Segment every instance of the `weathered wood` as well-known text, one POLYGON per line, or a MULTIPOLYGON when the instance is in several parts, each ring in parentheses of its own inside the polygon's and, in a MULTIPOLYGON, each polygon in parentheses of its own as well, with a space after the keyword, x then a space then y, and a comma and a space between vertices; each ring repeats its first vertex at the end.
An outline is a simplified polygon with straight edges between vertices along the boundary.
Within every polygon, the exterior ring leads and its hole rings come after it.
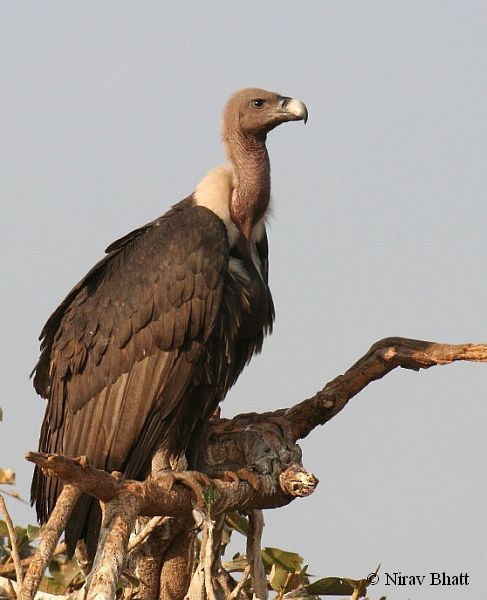
MULTIPOLYGON (((0 576, 0 598, 3 600, 15 600, 18 598, 18 594, 20 586, 16 582, 6 578, 7 577, 0 576)), ((35 595, 35 600, 64 600, 66 596, 54 595, 49 593, 37 591, 35 595)))
POLYGON ((70 515, 81 493, 78 487, 69 484, 65 484, 57 503, 48 522, 43 529, 38 549, 28 569, 18 595, 18 600, 32 600, 35 596, 41 581, 43 575, 53 555, 62 532, 65 528, 70 515))
MULTIPOLYGON (((191 587, 184 597, 193 600, 212 597, 215 584, 225 596, 248 597, 241 583, 238 587, 216 559, 221 530, 214 525, 225 512, 236 509, 251 511, 251 531, 247 553, 255 597, 266 598, 264 578, 258 564, 261 528, 257 517, 261 509, 287 505, 297 497, 307 496, 315 490, 318 480, 302 466, 300 449, 295 441, 307 436, 313 429, 334 417, 350 400, 370 383, 383 377, 397 367, 418 370, 461 360, 487 362, 487 345, 462 344, 452 345, 402 338, 388 338, 378 342, 346 372, 332 380, 314 396, 289 408, 261 414, 252 413, 239 415, 231 419, 213 419, 210 425, 205 469, 213 477, 211 506, 207 506, 206 525, 200 564, 193 577, 191 587)), ((105 525, 100 538, 99 553, 89 584, 89 600, 113 598, 125 557, 128 538, 137 515, 175 517, 174 523, 185 523, 182 529, 176 528, 159 548, 168 553, 173 545, 173 559, 180 562, 184 571, 191 562, 188 558, 194 538, 190 525, 194 499, 190 490, 166 472, 154 479, 143 482, 125 480, 118 474, 109 475, 90 466, 82 459, 70 459, 55 455, 28 453, 27 458, 41 467, 47 474, 56 476, 105 503, 105 525)), ((165 560, 146 562, 149 569, 161 569, 162 582, 159 598, 180 599, 187 575, 177 576, 167 568, 165 560), (171 592, 170 577, 176 587, 171 592)), ((32 576, 28 571, 24 583, 31 585, 32 576)), ((156 581, 155 573, 147 573, 148 581, 156 581)), ((154 537, 157 529, 148 536, 152 543, 158 540, 154 537)), ((33 596, 21 596, 22 600, 30 600, 33 596)), ((153 593, 141 598, 156 598, 153 593)), ((52 528, 50 520, 45 530, 52 528)))
MULTIPOLYGON (((28 453, 26 458, 44 468, 48 468, 51 473, 67 482, 75 483, 81 491, 107 503, 122 495, 132 494, 140 499, 139 515, 148 516, 181 516, 190 514, 193 509, 193 500, 191 492, 181 484, 168 487, 167 476, 163 475, 156 479, 142 482, 111 477, 108 473, 97 469, 78 459, 71 459, 54 454, 28 453)), ((252 485, 246 481, 232 481, 212 480, 212 486, 217 499, 213 506, 214 513, 247 508, 272 508, 286 505, 295 498, 308 495, 314 490, 317 480, 312 474, 308 473, 299 465, 293 464, 286 468, 274 479, 270 474, 256 475, 252 478, 252 485)))
POLYGON ((14 564, 17 581, 21 586, 23 579, 23 571, 17 543, 17 537, 14 526, 5 502, 3 497, 0 493, 0 513, 3 514, 9 535, 11 548, 10 552, 14 564))
POLYGON ((382 378, 390 372, 398 367, 417 371, 439 365, 446 365, 456 361, 487 362, 487 344, 462 344, 454 345, 397 337, 390 337, 379 341, 347 371, 330 382, 313 397, 300 403, 285 411, 283 417, 292 423, 292 438, 296 440, 304 438, 319 425, 326 423, 345 407, 347 402, 372 382, 382 378))
POLYGON ((118 583, 125 561, 129 537, 134 527, 139 509, 139 499, 135 494, 120 494, 102 505, 103 518, 101 527, 97 553, 94 562, 92 571, 86 582, 87 600, 110 600, 115 598, 118 583))

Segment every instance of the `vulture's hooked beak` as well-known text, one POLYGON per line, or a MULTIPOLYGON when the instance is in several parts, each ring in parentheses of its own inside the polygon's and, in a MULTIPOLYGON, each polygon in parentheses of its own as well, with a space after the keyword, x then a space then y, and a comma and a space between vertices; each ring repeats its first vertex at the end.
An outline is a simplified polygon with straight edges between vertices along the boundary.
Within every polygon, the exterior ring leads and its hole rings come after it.
POLYGON ((306 123, 308 119, 308 111, 306 106, 301 100, 293 98, 285 97, 279 97, 279 110, 281 114, 286 115, 287 119, 285 120, 303 120, 304 123, 306 123))

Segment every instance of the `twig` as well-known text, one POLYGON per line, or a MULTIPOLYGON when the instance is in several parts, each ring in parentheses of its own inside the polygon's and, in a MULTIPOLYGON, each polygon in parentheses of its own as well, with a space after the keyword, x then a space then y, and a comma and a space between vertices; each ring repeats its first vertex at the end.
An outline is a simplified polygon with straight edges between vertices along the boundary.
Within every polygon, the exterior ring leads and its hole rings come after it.
POLYGON ((327 422, 345 407, 348 401, 372 382, 381 378, 391 371, 398 367, 415 370, 426 369, 438 365, 445 365, 456 361, 487 362, 487 344, 462 344, 454 345, 397 337, 391 337, 379 341, 372 346, 367 353, 343 374, 328 382, 324 388, 313 396, 291 407, 264 413, 242 413, 230 419, 213 419, 210 428, 210 441, 227 436, 233 432, 255 429, 262 424, 272 424, 281 429, 286 439, 291 443, 305 437, 318 426, 327 422))
POLYGON ((247 581, 251 571, 251 567, 248 563, 242 574, 241 578, 233 590, 228 597, 228 600, 237 600, 247 581))
POLYGON ((33 600, 45 570, 53 554, 55 548, 62 532, 65 528, 70 515, 81 493, 78 488, 70 484, 65 484, 49 520, 43 530, 38 549, 29 567, 19 593, 19 600, 33 600))
MULTIPOLYGON (((290 408, 261 414, 241 414, 230 420, 216 419, 211 422, 207 461, 215 473, 229 471, 246 471, 250 478, 240 477, 238 481, 214 480, 213 485, 219 498, 211 510, 214 517, 226 511, 237 509, 246 510, 269 508, 286 505, 296 497, 307 495, 314 490, 317 480, 301 467, 301 452, 295 441, 307 436, 314 428, 328 421, 344 408, 347 402, 372 382, 381 378, 397 367, 418 370, 462 360, 487 362, 487 345, 462 344, 450 345, 403 338, 388 338, 378 342, 348 370, 328 383, 320 392, 290 408)), ((172 485, 171 477, 160 476, 157 480, 141 482, 118 479, 91 467, 82 460, 67 459, 61 456, 30 453, 27 458, 37 464, 50 475, 77 486, 80 490, 109 504, 118 502, 121 497, 133 497, 138 499, 137 514, 147 516, 163 515, 178 517, 191 515, 193 501, 189 490, 179 484, 172 485)), ((254 530, 249 537, 247 552, 256 598, 268 598, 263 569, 258 560, 262 530, 261 512, 253 510, 254 530)), ((205 579, 213 574, 202 566, 214 556, 214 551, 201 554, 201 562, 192 579, 191 587, 203 596, 205 588, 212 588, 205 579)), ((126 537, 119 532, 117 546, 121 553, 111 571, 112 580, 119 571, 125 549, 121 541, 127 542, 130 530, 126 537)), ((21 596, 21 600, 31 600, 32 596, 21 596)))
POLYGON ((152 532, 157 527, 162 524, 169 519, 173 519, 170 517, 163 517, 159 516, 157 517, 153 517, 137 535, 130 541, 127 549, 127 553, 131 552, 135 548, 145 540, 152 532))
POLYGON ((4 489, 2 492, 3 495, 8 496, 28 506, 29 506, 29 503, 20 496, 18 492, 11 492, 4 489))
POLYGON ((184 595, 184 600, 205 600, 205 568, 204 570, 205 559, 204 555, 206 547, 205 541, 206 529, 203 532, 203 538, 200 545, 199 552, 199 557, 197 561, 195 561, 195 568, 192 574, 189 586, 185 596, 184 595))
MULTIPOLYGON (((0 575, 7 575, 15 571, 15 565, 11 563, 9 564, 0 564, 0 575)), ((65 544, 61 542, 55 549, 52 555, 54 557, 66 553, 67 549, 65 544)), ((26 570, 34 559, 34 555, 32 555, 20 560, 21 564, 23 570, 26 570)))
MULTIPOLYGON (((8 598, 9 600, 15 598, 16 598, 16 594, 19 587, 17 583, 10 580, 4 577, 0 576, 0 598, 3 600, 8 598)), ((44 592, 37 592, 34 600, 65 600, 65 596, 58 595, 54 595, 44 592)))
POLYGON ((284 417, 291 426, 292 438, 296 440, 306 437, 314 428, 327 422, 343 409, 347 402, 372 382, 382 378, 397 367, 415 370, 426 369, 438 365, 445 365, 457 361, 487 362, 487 344, 461 344, 457 345, 443 344, 427 341, 396 337, 391 337, 379 341, 372 346, 368 352, 343 374, 330 381, 323 389, 314 396, 284 411, 280 410, 269 414, 275 417, 284 417))
POLYGON ((10 539, 11 547, 11 556, 15 566, 16 578, 20 587, 22 585, 23 577, 23 573, 17 542, 17 538, 13 524, 5 502, 3 497, 0 493, 0 510, 4 517, 7 527, 10 539))
POLYGON ((17 597, 17 589, 18 588, 14 587, 14 583, 9 579, 7 579, 6 582, 6 591, 7 597, 12 599, 15 600, 17 597))

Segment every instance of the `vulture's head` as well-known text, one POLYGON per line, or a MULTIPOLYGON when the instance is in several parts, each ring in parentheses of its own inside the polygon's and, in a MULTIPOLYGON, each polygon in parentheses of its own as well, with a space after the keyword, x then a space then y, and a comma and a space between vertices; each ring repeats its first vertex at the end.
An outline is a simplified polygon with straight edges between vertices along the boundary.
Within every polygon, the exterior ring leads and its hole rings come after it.
POLYGON ((256 88, 248 88, 236 92, 227 103, 224 111, 222 127, 224 138, 229 134, 236 132, 248 137, 264 138, 269 131, 284 122, 302 120, 306 123, 308 116, 307 108, 301 100, 289 98, 276 93, 256 88))

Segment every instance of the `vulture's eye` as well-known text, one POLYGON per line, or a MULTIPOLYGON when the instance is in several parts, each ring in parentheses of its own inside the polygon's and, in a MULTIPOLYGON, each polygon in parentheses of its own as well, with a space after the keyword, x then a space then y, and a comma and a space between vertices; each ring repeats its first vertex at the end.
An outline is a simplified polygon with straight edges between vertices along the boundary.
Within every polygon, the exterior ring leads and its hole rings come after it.
POLYGON ((251 103, 253 108, 262 108, 264 104, 264 100, 262 99, 253 99, 251 103))

